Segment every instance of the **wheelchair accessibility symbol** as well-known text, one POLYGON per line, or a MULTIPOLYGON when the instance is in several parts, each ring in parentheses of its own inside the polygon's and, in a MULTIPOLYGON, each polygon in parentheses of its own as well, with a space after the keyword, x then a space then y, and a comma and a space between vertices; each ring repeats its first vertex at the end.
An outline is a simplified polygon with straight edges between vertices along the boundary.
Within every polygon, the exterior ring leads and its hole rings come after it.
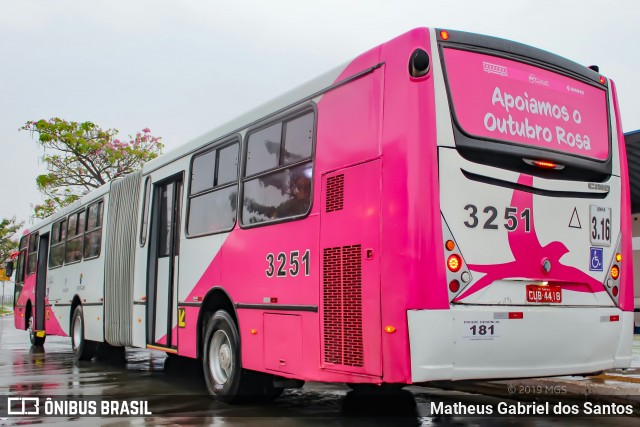
POLYGON ((596 248, 590 247, 590 271, 603 271, 603 248, 596 248))

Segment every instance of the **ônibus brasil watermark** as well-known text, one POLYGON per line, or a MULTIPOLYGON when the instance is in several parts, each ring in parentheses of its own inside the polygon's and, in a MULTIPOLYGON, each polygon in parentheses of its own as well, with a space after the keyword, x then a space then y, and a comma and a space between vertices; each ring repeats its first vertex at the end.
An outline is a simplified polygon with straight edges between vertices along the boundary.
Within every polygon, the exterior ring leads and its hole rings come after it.
POLYGON ((43 398, 39 397, 7 397, 6 416, 31 416, 35 415, 56 416, 139 416, 154 415, 149 409, 149 403, 145 400, 94 399, 78 398, 72 398, 61 396, 43 398))

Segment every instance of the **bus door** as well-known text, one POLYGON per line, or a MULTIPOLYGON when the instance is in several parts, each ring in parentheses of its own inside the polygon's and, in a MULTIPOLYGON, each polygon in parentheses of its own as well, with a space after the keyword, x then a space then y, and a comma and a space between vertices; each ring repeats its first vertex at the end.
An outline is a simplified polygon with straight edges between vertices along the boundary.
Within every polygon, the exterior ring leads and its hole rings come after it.
POLYGON ((47 233, 43 235, 40 235, 39 240, 36 275, 35 294, 34 331, 45 331, 45 306, 47 271, 48 254, 49 244, 49 234, 47 233))
POLYGON ((157 183, 154 187, 149 254, 147 293, 149 308, 147 314, 147 340, 149 344, 170 348, 177 348, 177 317, 178 263, 179 249, 181 200, 182 190, 182 174, 157 183))

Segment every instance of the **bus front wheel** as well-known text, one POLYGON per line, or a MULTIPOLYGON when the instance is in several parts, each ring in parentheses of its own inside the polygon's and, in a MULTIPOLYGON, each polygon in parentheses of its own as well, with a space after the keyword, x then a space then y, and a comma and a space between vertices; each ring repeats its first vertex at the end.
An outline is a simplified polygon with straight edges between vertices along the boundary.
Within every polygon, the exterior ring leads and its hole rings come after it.
POLYGON ((75 360, 91 360, 95 354, 96 346, 96 342, 85 339, 84 320, 82 306, 78 306, 74 311, 71 324, 72 325, 71 329, 72 347, 75 360))

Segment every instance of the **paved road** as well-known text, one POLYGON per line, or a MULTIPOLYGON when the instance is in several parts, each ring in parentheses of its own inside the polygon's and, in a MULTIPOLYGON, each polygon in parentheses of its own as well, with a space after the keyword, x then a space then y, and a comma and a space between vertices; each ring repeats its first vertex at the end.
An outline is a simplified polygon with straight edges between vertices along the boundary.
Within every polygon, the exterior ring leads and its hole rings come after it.
POLYGON ((163 353, 143 350, 127 350, 126 362, 109 360, 73 363, 69 338, 48 337, 44 349, 30 348, 26 332, 13 329, 12 317, 0 317, 0 408, 6 409, 5 397, 54 395, 120 398, 138 397, 152 402, 171 414, 123 418, 57 417, 35 416, 0 418, 0 425, 56 424, 137 426, 146 425, 198 425, 237 426, 258 425, 299 426, 303 425, 320 426, 408 425, 412 426, 449 425, 558 425, 581 426, 594 421, 599 425, 638 425, 638 419, 629 417, 603 418, 577 418, 547 417, 542 420, 532 417, 431 417, 431 404, 453 405, 460 402, 468 407, 473 406, 496 405, 504 400, 479 395, 419 387, 411 387, 402 394, 391 399, 357 398, 343 385, 307 384, 303 389, 288 391, 274 403, 266 405, 229 406, 212 401, 206 394, 206 390, 198 364, 172 358, 167 359, 163 353))

